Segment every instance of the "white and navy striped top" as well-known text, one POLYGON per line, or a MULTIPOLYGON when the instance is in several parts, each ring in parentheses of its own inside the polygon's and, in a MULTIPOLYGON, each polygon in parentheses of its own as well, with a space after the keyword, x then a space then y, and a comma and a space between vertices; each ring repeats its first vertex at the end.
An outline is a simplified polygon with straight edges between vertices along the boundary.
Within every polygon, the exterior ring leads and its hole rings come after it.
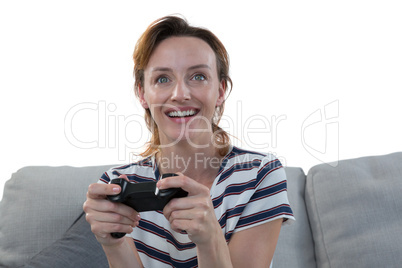
MULTIPOLYGON (((217 219, 221 226, 223 233, 228 243, 233 233, 279 218, 294 220, 293 214, 288 202, 286 176, 280 161, 270 154, 263 154, 244 150, 233 146, 223 161, 218 174, 210 190, 211 197, 217 219)), ((141 220, 139 224, 129 236, 133 238, 144 267, 197 267, 196 245, 190 241, 186 233, 178 233, 172 230, 169 223, 160 211, 151 211, 149 212, 141 212, 141 220)), ((99 182, 107 183, 122 174, 126 174, 129 180, 137 182, 156 181, 160 179, 161 175, 158 170, 154 157, 149 157, 141 161, 127 165, 113 168, 103 174, 99 182)))

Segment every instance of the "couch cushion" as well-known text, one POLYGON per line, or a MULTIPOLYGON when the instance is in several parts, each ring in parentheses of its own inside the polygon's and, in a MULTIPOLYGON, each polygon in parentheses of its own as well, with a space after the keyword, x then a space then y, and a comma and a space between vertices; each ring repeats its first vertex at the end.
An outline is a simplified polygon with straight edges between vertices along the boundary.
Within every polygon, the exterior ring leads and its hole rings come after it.
POLYGON ((0 204, 0 266, 11 267, 21 265, 45 248, 60 238, 73 223, 76 218, 82 213, 82 205, 86 198, 87 187, 91 183, 96 182, 104 171, 108 170, 111 166, 84 167, 78 168, 64 166, 62 167, 26 167, 13 174, 11 179, 5 185, 3 198, 0 204))
POLYGON ((296 221, 290 225, 284 225, 281 230, 277 246, 273 260, 273 267, 276 268, 299 268, 311 268, 316 267, 313 241, 305 204, 304 195, 306 178, 302 168, 286 167, 285 170, 287 177, 288 195, 289 201, 295 217, 296 221))
POLYGON ((65 233, 63 237, 43 250, 22 267, 25 268, 37 268, 50 267, 55 268, 60 267, 97 267, 95 268, 109 267, 107 259, 100 243, 96 240, 89 224, 85 219, 85 213, 83 212, 69 230, 65 233))
POLYGON ((337 167, 325 164, 313 167, 308 173, 306 188, 306 202, 314 239, 318 267, 400 267, 402 260, 402 238, 401 234, 402 218, 402 152, 388 155, 367 157, 340 161, 337 167))

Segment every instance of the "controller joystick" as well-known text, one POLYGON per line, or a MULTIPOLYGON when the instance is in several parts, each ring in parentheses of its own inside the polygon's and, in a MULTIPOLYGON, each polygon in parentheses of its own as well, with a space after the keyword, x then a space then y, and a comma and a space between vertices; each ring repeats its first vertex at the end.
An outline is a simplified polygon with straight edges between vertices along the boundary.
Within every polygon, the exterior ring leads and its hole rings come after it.
MULTIPOLYGON (((108 200, 115 202, 119 202, 129 206, 136 210, 138 212, 162 210, 164 207, 171 199, 176 198, 186 197, 188 193, 180 188, 174 188, 159 190, 156 186, 156 182, 147 182, 133 183, 121 178, 116 178, 118 179, 114 179, 109 183, 120 185, 121 189, 120 193, 116 195, 107 195, 108 200)), ((126 235, 123 233, 111 233, 111 236, 115 238, 120 238, 126 235)), ((167 177, 178 176, 177 174, 171 173, 167 173, 162 175, 162 179, 167 177)))

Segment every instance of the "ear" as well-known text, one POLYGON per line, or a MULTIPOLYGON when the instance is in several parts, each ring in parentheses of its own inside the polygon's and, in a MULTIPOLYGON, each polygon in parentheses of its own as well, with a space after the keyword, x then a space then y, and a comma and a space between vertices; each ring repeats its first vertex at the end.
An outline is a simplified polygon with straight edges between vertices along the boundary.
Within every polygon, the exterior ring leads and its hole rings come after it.
POLYGON ((219 93, 216 105, 216 107, 221 106, 225 100, 225 95, 226 91, 225 82, 223 79, 220 83, 218 91, 219 93))
POLYGON ((145 99, 145 94, 144 90, 141 86, 141 84, 139 84, 138 87, 139 99, 141 104, 144 109, 148 109, 149 108, 148 104, 145 99))

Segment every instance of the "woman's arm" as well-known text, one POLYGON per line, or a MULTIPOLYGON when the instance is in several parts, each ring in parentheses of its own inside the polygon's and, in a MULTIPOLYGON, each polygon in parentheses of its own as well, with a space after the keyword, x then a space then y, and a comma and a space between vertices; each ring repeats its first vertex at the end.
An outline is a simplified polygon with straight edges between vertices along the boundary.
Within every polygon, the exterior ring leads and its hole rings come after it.
POLYGON ((181 174, 180 176, 167 178, 157 183, 161 189, 180 187, 187 191, 189 195, 187 198, 171 200, 164 210, 164 215, 169 221, 173 230, 178 232, 185 230, 190 238, 197 246, 197 255, 199 267, 268 267, 272 259, 281 227, 282 219, 271 221, 233 234, 228 245, 215 215, 213 206, 208 188, 181 174))
POLYGON ((125 242, 111 246, 103 246, 103 249, 108 260, 110 268, 119 267, 143 267, 142 263, 132 238, 128 237, 120 238, 125 242))
POLYGON ((87 199, 83 206, 86 215, 86 219, 91 226, 91 229, 98 241, 102 246, 108 259, 110 267, 143 267, 132 239, 126 238, 117 239, 112 237, 110 233, 117 232, 131 233, 134 227, 138 225, 140 218, 138 213, 130 207, 120 203, 109 202, 106 198, 107 195, 115 195, 121 191, 121 187, 117 185, 96 183, 89 186, 87 194, 87 199))
POLYGON ((278 239, 283 219, 281 218, 235 233, 231 237, 229 244, 230 255, 234 267, 269 267, 272 260, 278 239))
POLYGON ((197 245, 197 253, 198 265, 200 268, 205 267, 209 268, 214 267, 224 268, 227 267, 233 267, 231 263, 230 254, 226 241, 216 217, 210 194, 209 188, 178 172, 179 176, 167 178, 159 181, 158 188, 162 189, 175 188, 179 187, 188 192, 188 196, 185 198, 172 199, 165 207, 163 211, 165 217, 170 223, 172 229, 177 232, 186 231, 191 241, 197 245))
POLYGON ((282 219, 278 219, 273 221, 262 224, 233 234, 228 245, 226 243, 223 238, 222 232, 216 234, 216 239, 211 240, 209 244, 205 244, 203 247, 197 246, 197 251, 199 259, 199 267, 234 267, 257 268, 261 267, 265 268, 269 267, 272 260, 278 239, 282 223, 282 219))

